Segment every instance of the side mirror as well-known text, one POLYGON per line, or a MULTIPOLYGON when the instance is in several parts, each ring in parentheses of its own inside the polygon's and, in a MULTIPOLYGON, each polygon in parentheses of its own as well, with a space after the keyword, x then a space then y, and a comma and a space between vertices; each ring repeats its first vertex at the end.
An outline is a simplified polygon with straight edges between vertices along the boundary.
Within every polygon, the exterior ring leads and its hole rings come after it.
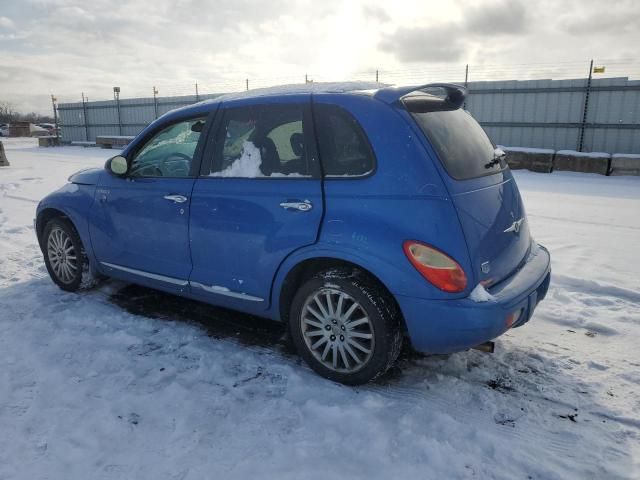
POLYGON ((128 170, 128 163, 126 158, 120 155, 112 158, 106 161, 105 168, 113 174, 119 176, 125 175, 128 170))

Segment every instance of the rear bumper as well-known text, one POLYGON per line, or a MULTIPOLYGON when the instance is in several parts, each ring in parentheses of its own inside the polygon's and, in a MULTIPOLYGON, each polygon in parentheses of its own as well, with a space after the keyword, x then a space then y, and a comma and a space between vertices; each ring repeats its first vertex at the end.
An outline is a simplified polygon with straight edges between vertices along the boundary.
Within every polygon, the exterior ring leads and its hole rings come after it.
POLYGON ((489 290, 494 300, 485 302, 476 302, 468 298, 452 300, 431 300, 399 295, 395 296, 401 308, 412 344, 415 350, 432 353, 448 353, 464 350, 495 338, 512 328, 523 325, 530 319, 537 305, 545 296, 549 287, 551 270, 549 252, 542 246, 535 245, 525 263, 518 272, 489 290), (507 320, 514 311, 520 314, 510 326, 507 320))

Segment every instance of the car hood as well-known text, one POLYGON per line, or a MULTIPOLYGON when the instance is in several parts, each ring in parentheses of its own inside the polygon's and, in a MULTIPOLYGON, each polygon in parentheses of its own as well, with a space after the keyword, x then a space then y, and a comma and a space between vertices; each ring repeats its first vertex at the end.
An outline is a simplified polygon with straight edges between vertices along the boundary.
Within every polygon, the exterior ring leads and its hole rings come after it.
POLYGON ((96 185, 101 175, 104 170, 100 168, 90 168, 81 170, 71 175, 68 180, 72 183, 76 184, 87 185, 96 185))

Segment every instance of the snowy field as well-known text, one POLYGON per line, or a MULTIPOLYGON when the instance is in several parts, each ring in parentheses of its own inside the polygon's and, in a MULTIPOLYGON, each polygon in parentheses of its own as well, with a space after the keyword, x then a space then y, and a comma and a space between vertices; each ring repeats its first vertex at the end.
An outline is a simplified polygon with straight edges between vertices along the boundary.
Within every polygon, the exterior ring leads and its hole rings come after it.
POLYGON ((281 326, 116 282, 107 282, 96 290, 78 295, 62 292, 48 278, 33 231, 32 220, 38 199, 62 184, 74 170, 102 164, 114 151, 75 147, 38 149, 31 140, 9 139, 4 141, 11 166, 0 170, 0 479, 130 479, 277 478, 576 479, 640 479, 640 178, 565 173, 543 174, 516 172, 535 238, 551 250, 553 261, 553 279, 549 293, 530 323, 498 339, 494 355, 473 351, 446 356, 403 355, 399 368, 375 384, 353 389, 321 379, 304 366, 283 339, 281 326))

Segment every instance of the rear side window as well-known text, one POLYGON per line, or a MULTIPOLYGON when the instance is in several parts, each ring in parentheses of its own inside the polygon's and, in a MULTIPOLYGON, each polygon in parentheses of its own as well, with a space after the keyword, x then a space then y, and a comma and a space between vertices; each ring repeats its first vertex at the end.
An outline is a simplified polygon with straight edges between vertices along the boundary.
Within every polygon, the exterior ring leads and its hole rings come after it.
POLYGON ((436 111, 425 113, 415 113, 411 114, 427 137, 450 176, 458 180, 464 180, 496 173, 507 167, 504 159, 496 158, 494 146, 482 128, 469 113, 461 109, 445 111, 436 111))
POLYGON ((314 104, 314 116, 316 123, 320 157, 323 165, 325 177, 355 177, 367 175, 375 169, 375 157, 363 130, 353 116, 343 109, 334 105, 314 104))
POLYGON ((301 104, 265 105, 230 108, 225 110, 221 125, 217 134, 210 176, 239 178, 284 177, 317 177, 318 167, 312 151, 313 136, 307 124, 309 116, 308 108, 301 104))

